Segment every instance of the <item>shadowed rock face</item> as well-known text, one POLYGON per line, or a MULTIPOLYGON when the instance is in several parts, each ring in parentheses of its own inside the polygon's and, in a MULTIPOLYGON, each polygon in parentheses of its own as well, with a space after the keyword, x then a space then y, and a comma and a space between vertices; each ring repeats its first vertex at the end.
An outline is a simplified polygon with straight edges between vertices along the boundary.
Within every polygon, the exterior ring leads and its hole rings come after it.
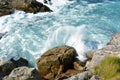
POLYGON ((0 0, 0 16, 11 14, 14 12, 14 9, 20 10, 31 13, 44 12, 52 12, 52 10, 48 7, 47 6, 42 4, 43 3, 38 2, 35 0, 0 0))
POLYGON ((22 58, 21 58, 16 61, 12 59, 6 62, 2 61, 0 61, 0 80, 2 80, 2 78, 10 73, 14 68, 22 66, 28 66, 28 61, 22 58))

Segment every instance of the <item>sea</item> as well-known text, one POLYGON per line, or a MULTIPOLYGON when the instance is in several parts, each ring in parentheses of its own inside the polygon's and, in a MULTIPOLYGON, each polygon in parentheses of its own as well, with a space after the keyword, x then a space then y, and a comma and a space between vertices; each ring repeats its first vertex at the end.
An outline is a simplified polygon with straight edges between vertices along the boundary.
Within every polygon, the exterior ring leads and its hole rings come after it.
MULTIPOLYGON (((4 35, 0 41, 0 60, 8 60, 12 58, 16 60, 20 57, 24 58, 28 60, 30 65, 32 66, 36 66, 36 61, 42 54, 48 50, 57 46, 67 45, 75 48, 78 54, 78 58, 83 62, 86 58, 85 54, 88 51, 100 49, 106 45, 109 41, 112 35, 113 35, 118 32, 120 32, 120 0, 51 0, 51 4, 44 4, 50 7, 53 11, 54 12, 46 12, 44 13, 40 12, 36 14, 30 13, 26 13, 22 11, 17 10, 16 9, 14 14, 4 16, 0 17, 0 33, 3 33, 8 32, 4 35)), ((43 1, 41 0, 36 0, 39 1, 43 1)))

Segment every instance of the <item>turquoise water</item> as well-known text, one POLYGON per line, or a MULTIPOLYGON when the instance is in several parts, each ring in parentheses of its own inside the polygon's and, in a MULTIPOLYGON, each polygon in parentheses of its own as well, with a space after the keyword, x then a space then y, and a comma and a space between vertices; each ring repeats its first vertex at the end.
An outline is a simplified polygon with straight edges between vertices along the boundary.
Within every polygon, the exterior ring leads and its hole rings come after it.
POLYGON ((118 0, 110 0, 112 1, 104 0, 94 0, 82 0, 84 1, 77 0, 69 1, 61 0, 61 2, 57 2, 57 0, 53 0, 53 5, 48 5, 55 12, 49 13, 41 13, 33 14, 27 13, 20 11, 16 11, 14 14, 6 16, 0 17, 0 32, 9 32, 1 39, 0 44, 0 59, 9 59, 12 57, 16 58, 19 56, 25 58, 29 61, 31 65, 35 66, 35 60, 42 54, 49 49, 50 49, 56 46, 65 45, 73 46, 77 51, 79 55, 79 59, 83 61, 83 60, 87 59, 85 57, 85 52, 89 51, 90 50, 94 50, 102 48, 109 40, 112 35, 120 31, 120 1, 118 0))

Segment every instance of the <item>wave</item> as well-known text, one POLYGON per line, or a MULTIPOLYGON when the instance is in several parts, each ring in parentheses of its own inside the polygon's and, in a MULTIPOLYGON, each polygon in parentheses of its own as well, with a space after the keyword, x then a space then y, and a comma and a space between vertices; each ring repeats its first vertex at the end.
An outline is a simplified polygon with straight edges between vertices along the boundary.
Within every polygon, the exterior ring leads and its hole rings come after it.
POLYGON ((78 58, 82 61, 86 59, 85 56, 85 52, 90 50, 94 50, 102 48, 108 41, 113 34, 120 31, 120 21, 119 23, 120 15, 120 2, 99 3, 101 4, 95 3, 89 4, 85 2, 76 0, 74 1, 69 1, 61 0, 60 2, 56 0, 53 0, 53 5, 49 6, 55 11, 51 13, 40 13, 36 14, 26 13, 22 11, 16 11, 14 14, 6 16, 0 17, 0 33, 8 32, 7 33, 0 41, 0 55, 1 53, 0 59, 9 59, 13 57, 16 59, 18 56, 22 57, 26 59, 30 62, 30 65, 35 66, 35 60, 47 50, 57 46, 63 45, 67 45, 72 46, 76 49, 79 56, 78 58))

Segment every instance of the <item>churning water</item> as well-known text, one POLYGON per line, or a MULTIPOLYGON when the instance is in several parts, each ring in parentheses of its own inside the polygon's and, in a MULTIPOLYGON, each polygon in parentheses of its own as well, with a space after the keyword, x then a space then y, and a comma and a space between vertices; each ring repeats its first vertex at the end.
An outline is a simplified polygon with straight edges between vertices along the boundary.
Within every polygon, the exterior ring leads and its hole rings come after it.
POLYGON ((80 60, 84 60, 85 58, 85 53, 86 51, 98 49, 103 47, 109 40, 112 35, 120 31, 120 1, 118 0, 69 0, 52 0, 52 5, 47 5, 55 12, 47 13, 39 13, 35 14, 27 13, 20 11, 16 11, 14 14, 0 17, 0 32, 3 33, 7 31, 7 33, 0 41, 0 59, 9 59, 13 57, 16 58, 19 56, 25 58, 29 61, 31 65, 35 66, 35 60, 42 54, 49 49, 50 49, 56 46, 65 45, 73 46, 77 51, 80 60))

